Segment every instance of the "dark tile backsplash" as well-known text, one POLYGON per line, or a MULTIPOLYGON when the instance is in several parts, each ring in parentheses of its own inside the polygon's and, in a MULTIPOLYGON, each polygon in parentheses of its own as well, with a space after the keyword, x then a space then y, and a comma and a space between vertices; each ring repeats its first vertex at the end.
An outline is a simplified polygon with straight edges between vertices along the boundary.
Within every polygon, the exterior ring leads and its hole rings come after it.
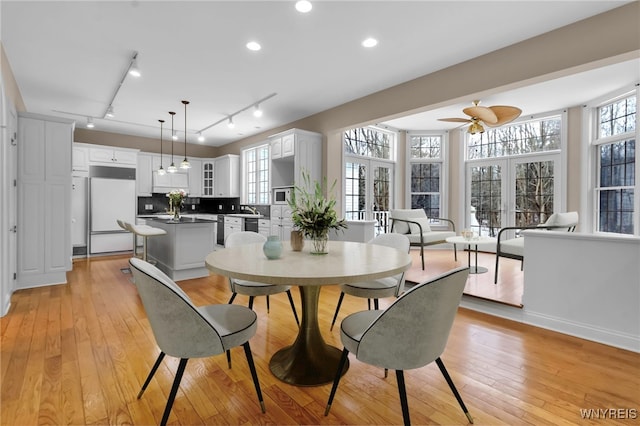
MULTIPOLYGON (((183 213, 206 213, 217 214, 240 213, 248 213, 248 210, 245 211, 245 205, 240 204, 239 198, 209 198, 187 197, 184 201, 183 213)), ((168 197, 164 194, 154 194, 150 197, 138 197, 138 215, 144 215, 167 212, 169 206, 168 197), (147 209, 146 206, 151 206, 151 209, 147 209)), ((252 206, 262 215, 269 217, 270 207, 267 205, 252 206)))

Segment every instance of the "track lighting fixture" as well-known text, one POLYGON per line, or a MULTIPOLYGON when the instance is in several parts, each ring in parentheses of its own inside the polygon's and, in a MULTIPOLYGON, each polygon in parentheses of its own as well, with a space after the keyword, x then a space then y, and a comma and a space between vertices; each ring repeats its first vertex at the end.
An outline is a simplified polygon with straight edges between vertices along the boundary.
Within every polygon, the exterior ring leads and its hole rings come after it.
POLYGON ((87 120, 86 127, 91 129, 95 127, 95 125, 92 117, 87 117, 87 120))
POLYGON ((134 77, 140 77, 141 73, 138 67, 137 61, 137 57, 138 53, 136 51, 133 56, 129 66, 128 73, 134 77))
POLYGON ((273 93, 235 112, 230 114, 225 117, 202 129, 198 131, 199 134, 217 125, 226 121, 229 128, 234 128, 235 126, 233 121, 233 117, 241 113, 250 109, 254 109, 253 113, 256 118, 262 116, 262 111, 260 108, 260 104, 273 97, 278 93, 273 93))
POLYGON ((122 76, 102 117, 103 118, 114 118, 114 111, 113 104, 117 95, 125 80, 128 74, 135 77, 140 77, 141 73, 137 65, 137 60, 138 52, 134 52, 130 60, 129 66, 122 76))
MULTIPOLYGON (((172 137, 171 150, 171 163, 167 170, 170 173, 176 173, 177 169, 174 163, 173 154, 174 156, 173 144, 174 146, 173 141, 174 139, 172 137)), ((172 111, 168 112, 171 116, 171 120, 172 134, 174 134, 174 116, 176 113, 172 111)))
POLYGON ((202 132, 197 132, 197 139, 199 142, 203 142, 205 141, 205 137, 202 134, 202 132))
POLYGON ((184 118, 185 122, 184 143, 184 158, 180 165, 181 170, 182 169, 188 169, 192 167, 187 159, 186 149, 187 145, 187 106, 189 103, 189 101, 183 100, 181 101, 184 106, 184 112, 185 110, 184 118))
POLYGON ((163 125, 165 121, 161 119, 157 120, 159 121, 161 126, 160 133, 160 137, 161 157, 160 166, 158 170, 158 175, 162 176, 166 174, 166 172, 163 167, 163 125))

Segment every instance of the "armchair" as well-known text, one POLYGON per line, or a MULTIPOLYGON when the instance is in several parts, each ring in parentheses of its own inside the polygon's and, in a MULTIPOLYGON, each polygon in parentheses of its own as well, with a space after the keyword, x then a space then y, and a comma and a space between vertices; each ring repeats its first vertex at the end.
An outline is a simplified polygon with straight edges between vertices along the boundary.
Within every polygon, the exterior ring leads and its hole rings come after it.
MULTIPOLYGON (((391 228, 390 232, 394 232, 403 234, 410 240, 410 246, 415 246, 420 247, 420 253, 422 264, 422 270, 424 270, 424 247, 427 246, 446 243, 446 238, 456 236, 455 224, 452 220, 444 218, 433 218, 436 220, 447 222, 451 230, 443 231, 432 231, 430 227, 430 220, 423 209, 395 209, 390 211, 391 228)), ((455 243, 454 246, 454 258, 457 262, 457 251, 455 243)))
POLYGON ((578 213, 574 211, 575 212, 553 213, 543 224, 519 227, 505 227, 500 230, 497 237, 496 250, 496 259, 494 280, 494 284, 497 284, 499 260, 500 257, 515 259, 521 261, 521 269, 523 268, 524 256, 524 237, 508 238, 508 232, 530 229, 545 229, 549 230, 573 232, 579 221, 578 213))

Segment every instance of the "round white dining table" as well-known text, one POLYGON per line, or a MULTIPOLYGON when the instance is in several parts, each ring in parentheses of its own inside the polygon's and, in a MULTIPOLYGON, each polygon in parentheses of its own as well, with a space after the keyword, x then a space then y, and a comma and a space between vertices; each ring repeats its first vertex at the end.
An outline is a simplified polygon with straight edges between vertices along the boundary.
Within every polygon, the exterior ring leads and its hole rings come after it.
POLYGON ((302 303, 302 319, 297 336, 293 344, 277 351, 270 360, 270 369, 275 376, 286 383, 301 386, 313 386, 332 382, 337 371, 341 350, 326 343, 323 338, 318 325, 318 303, 321 286, 358 282, 386 277, 403 272, 411 266, 411 258, 408 253, 386 246, 344 241, 328 241, 328 254, 311 254, 311 243, 307 243, 302 251, 292 251, 289 243, 285 242, 281 257, 277 259, 267 259, 262 250, 262 244, 251 244, 217 250, 207 256, 205 262, 208 269, 215 274, 264 283, 299 286, 302 303))

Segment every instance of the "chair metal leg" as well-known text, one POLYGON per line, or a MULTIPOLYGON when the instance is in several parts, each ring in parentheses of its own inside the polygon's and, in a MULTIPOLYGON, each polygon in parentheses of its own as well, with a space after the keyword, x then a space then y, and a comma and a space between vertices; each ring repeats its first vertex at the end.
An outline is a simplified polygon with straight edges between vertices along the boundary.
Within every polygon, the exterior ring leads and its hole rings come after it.
POLYGON ((268 314, 270 311, 270 302, 269 295, 266 295, 267 312, 268 314))
POLYGON ((297 325, 300 326, 299 320, 295 306, 290 290, 287 290, 286 292, 296 321, 297 325))
POLYGON ((237 293, 233 293, 228 303, 228 304, 232 304, 234 300, 237 295, 237 293))
POLYGON ((424 261, 424 248, 421 244, 420 249, 420 253, 422 266, 422 270, 425 270, 424 261))
POLYGON ((374 308, 375 310, 379 310, 379 301, 376 297, 374 300, 374 308))
POLYGON ((498 265, 499 259, 500 256, 496 253, 495 271, 494 276, 494 284, 497 284, 498 269, 498 265))
POLYGON ((456 244, 453 245, 454 251, 454 260, 457 261, 457 248, 456 244))
POLYGON ((344 297, 344 293, 342 292, 341 292, 333 318, 331 325, 330 330, 332 330, 337 318, 338 312, 339 310, 344 297))
POLYGON ((173 403, 179 387, 188 359, 186 358, 181 358, 179 364, 173 384, 169 395, 163 416, 160 425, 163 426, 167 425, 168 418, 172 408, 173 403))
POLYGON ((342 375, 342 371, 346 363, 348 357, 349 351, 345 348, 342 353, 332 387, 330 394, 325 411, 325 416, 328 416, 338 385, 342 375))
POLYGON ((227 350, 226 353, 227 360, 228 364, 228 368, 230 369, 232 368, 231 359, 231 355, 230 350, 227 350))
POLYGON ((402 407, 403 421, 405 426, 409 426, 411 424, 407 399, 406 390, 404 379, 403 370, 396 370, 396 376, 397 380, 400 399, 401 407, 402 407))
POLYGON ((165 353, 161 351, 153 366, 140 391, 138 395, 137 394, 137 399, 140 399, 147 387, 162 361, 165 355, 165 353))
POLYGON ((248 305, 249 309, 253 309, 254 296, 250 296, 249 298, 249 302, 248 305))
POLYGON ((262 394, 255 366, 250 347, 249 342, 245 342, 243 345, 246 356, 252 377, 258 398, 262 412, 265 413, 266 411, 262 394))
POLYGON ((470 423, 472 424, 474 423, 473 419, 463 401, 455 386, 444 365, 441 359, 437 358, 435 361, 453 393, 466 416, 470 423))

